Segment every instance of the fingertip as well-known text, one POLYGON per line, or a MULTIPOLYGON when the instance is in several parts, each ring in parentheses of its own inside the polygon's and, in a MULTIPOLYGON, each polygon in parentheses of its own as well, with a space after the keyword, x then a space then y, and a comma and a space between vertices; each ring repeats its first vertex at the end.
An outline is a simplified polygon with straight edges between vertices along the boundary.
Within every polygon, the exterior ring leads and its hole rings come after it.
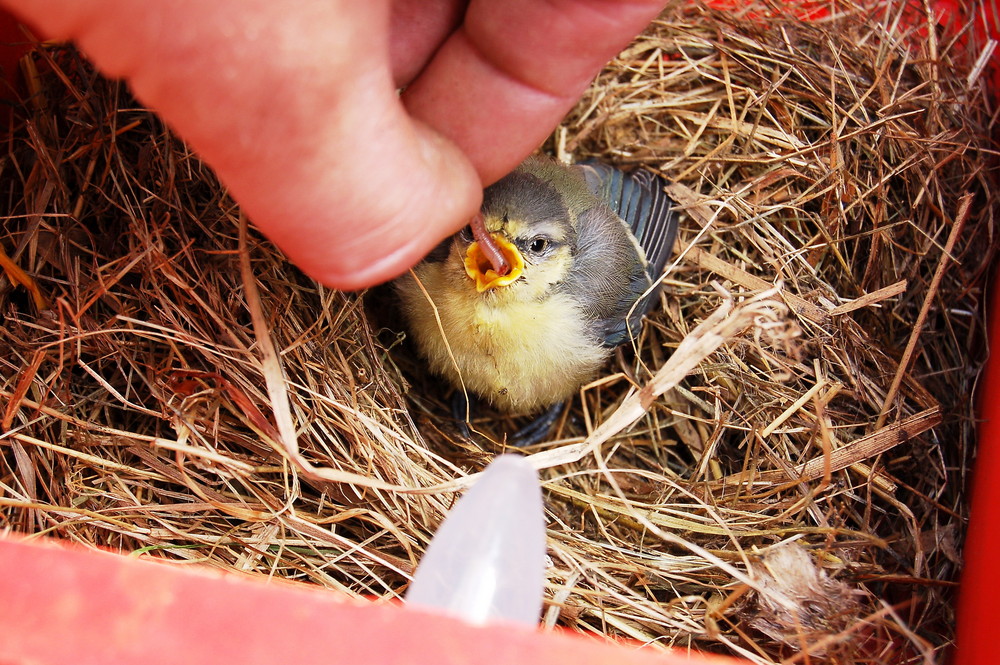
POLYGON ((304 261, 295 262, 309 277, 326 286, 344 291, 356 291, 386 283, 398 278, 419 262, 435 245, 425 248, 423 243, 414 243, 407 246, 399 247, 387 254, 379 247, 367 254, 356 253, 351 259, 345 260, 336 259, 314 264, 304 261))
MULTIPOLYGON (((355 188, 365 193, 348 208, 335 197, 312 210, 322 210, 319 221, 291 226, 281 222, 288 216, 262 218, 259 224, 295 264, 316 281, 340 290, 357 290, 381 284, 400 276, 420 261, 443 240, 466 225, 482 204, 482 185, 472 164, 453 144, 422 125, 414 123, 414 141, 379 164, 360 160, 354 169, 359 178, 355 188)), ((314 191, 329 191, 323 183, 307 185, 314 191)))
POLYGON ((468 221, 466 217, 437 220, 425 229, 415 228, 419 221, 408 218, 383 224, 382 234, 367 235, 359 239, 346 236, 341 240, 331 236, 326 246, 328 250, 317 255, 317 243, 304 238, 278 243, 289 259, 311 278, 326 286, 346 291, 354 291, 386 283, 402 275, 419 262, 445 238, 457 231, 468 221), (299 240, 306 241, 304 246, 299 240))

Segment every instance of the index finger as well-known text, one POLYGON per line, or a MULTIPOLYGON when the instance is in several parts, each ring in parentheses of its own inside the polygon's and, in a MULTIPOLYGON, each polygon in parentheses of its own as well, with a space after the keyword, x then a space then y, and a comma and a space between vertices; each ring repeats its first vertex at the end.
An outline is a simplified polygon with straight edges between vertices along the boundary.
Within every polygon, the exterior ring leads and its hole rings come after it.
POLYGON ((598 71, 632 39, 664 8, 663 0, 548 0, 475 0, 469 5, 463 25, 455 31, 402 97, 409 112, 454 142, 466 153, 486 185, 503 176, 540 144, 576 102, 598 71))

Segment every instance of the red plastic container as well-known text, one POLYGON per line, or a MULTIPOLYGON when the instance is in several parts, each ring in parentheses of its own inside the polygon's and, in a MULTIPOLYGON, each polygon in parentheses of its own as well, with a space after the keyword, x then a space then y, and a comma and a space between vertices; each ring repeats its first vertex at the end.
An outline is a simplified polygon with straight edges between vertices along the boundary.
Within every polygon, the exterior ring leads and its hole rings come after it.
POLYGON ((310 586, 278 581, 268 583, 203 567, 187 567, 75 548, 53 541, 0 539, 0 665, 150 665, 183 663, 193 665, 294 663, 300 665, 340 663, 370 663, 374 665, 470 665, 483 662, 549 665, 739 665, 739 661, 717 656, 690 657, 683 651, 673 656, 558 631, 546 633, 517 625, 472 626, 456 620, 392 604, 362 603, 310 586))
POLYGON ((991 357, 985 375, 979 402, 981 418, 977 456, 973 481, 970 521, 963 550, 964 566, 959 594, 957 642, 953 665, 972 665, 995 662, 997 658, 997 642, 992 633, 996 629, 997 599, 1000 594, 1000 482, 1000 352, 1000 279, 994 278, 990 321, 991 337, 990 341, 991 357))

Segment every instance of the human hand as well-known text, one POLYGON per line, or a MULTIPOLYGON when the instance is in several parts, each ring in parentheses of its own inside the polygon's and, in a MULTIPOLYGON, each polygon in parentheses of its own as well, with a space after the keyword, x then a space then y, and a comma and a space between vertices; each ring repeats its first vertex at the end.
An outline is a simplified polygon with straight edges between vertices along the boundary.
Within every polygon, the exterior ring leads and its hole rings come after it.
POLYGON ((38 28, 48 38, 73 39, 106 75, 126 78, 139 98, 158 112, 213 168, 256 225, 304 271, 325 284, 346 289, 361 288, 393 278, 421 259, 436 243, 468 222, 480 204, 482 187, 501 177, 537 147, 576 101, 594 74, 658 13, 664 0, 324 0, 287 4, 264 0, 179 0, 151 3, 128 0, 0 0, 1 4, 38 28))

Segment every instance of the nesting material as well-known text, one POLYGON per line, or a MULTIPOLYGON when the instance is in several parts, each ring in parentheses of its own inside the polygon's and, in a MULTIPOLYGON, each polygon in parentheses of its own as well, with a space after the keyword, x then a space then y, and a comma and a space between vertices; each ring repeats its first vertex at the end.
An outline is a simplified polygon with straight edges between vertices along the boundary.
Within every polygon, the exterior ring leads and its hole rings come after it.
POLYGON ((819 656, 825 655, 824 641, 837 641, 842 632, 858 625, 860 617, 854 591, 849 584, 832 578, 825 570, 813 562, 807 550, 793 542, 781 544, 752 565, 751 571, 758 590, 753 594, 757 615, 748 622, 755 629, 776 640, 819 656))
MULTIPOLYGON (((544 622, 648 643, 744 655, 755 662, 932 662, 953 642, 955 593, 975 432, 972 390, 983 361, 983 288, 994 245, 997 203, 992 106, 982 83, 983 46, 971 30, 940 30, 934 19, 896 3, 876 3, 807 23, 751 1, 738 13, 713 12, 694 3, 670 9, 607 68, 546 146, 556 156, 660 170, 686 215, 661 300, 637 341, 572 403, 552 440, 530 451, 544 481, 551 555, 544 622), (813 603, 809 594, 831 590, 845 602, 813 603), (794 565, 774 562, 775 552, 793 552, 794 565)), ((518 424, 487 410, 477 414, 475 442, 462 441, 449 417, 448 396, 415 357, 383 290, 357 296, 323 289, 304 277, 242 219, 208 168, 154 116, 131 101, 123 85, 100 78, 70 47, 37 47, 25 63, 32 94, 19 109, 0 153, 2 276, 0 280, 0 527, 155 557, 305 581, 354 595, 397 598, 457 492, 504 447, 503 436, 518 424)))

